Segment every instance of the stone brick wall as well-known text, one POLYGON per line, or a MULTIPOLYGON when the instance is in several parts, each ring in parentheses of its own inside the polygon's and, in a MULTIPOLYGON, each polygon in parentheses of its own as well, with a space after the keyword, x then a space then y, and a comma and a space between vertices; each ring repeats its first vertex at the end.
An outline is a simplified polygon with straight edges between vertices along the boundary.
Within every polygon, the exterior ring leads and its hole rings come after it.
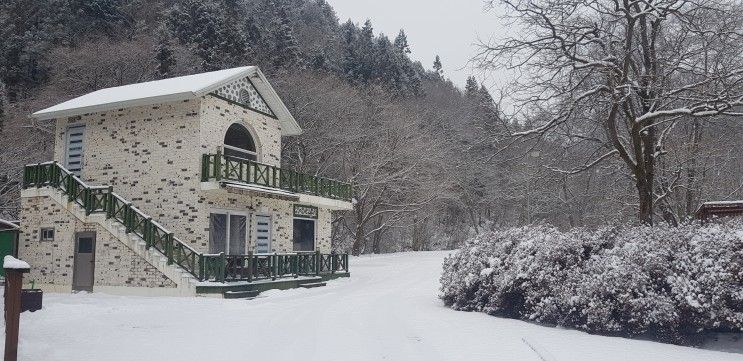
MULTIPOLYGON (((252 250, 255 244, 255 215, 270 215, 272 224, 271 234, 272 238, 272 252, 291 252, 293 248, 293 202, 285 200, 245 194, 230 193, 223 189, 208 192, 203 202, 205 206, 204 217, 201 221, 208 232, 209 222, 209 213, 215 210, 231 210, 249 213, 250 218, 246 250, 252 250)), ((320 208, 316 225, 316 250, 326 253, 331 252, 331 211, 320 208)))
MULTIPOLYGON (((57 121, 55 152, 55 159, 63 164, 65 152, 65 132, 68 126, 75 124, 85 124, 85 147, 82 179, 90 184, 114 186, 114 190, 199 251, 208 252, 209 214, 215 208, 240 210, 251 214, 247 250, 252 249, 254 237, 254 214, 271 214, 273 247, 278 252, 292 251, 292 202, 253 195, 229 194, 223 190, 201 191, 201 156, 205 153, 214 153, 223 143, 226 130, 234 123, 240 123, 250 130, 256 143, 259 162, 281 166, 281 126, 278 120, 207 94, 201 99, 122 109, 110 112, 89 114, 57 121)), ((316 226, 318 250, 330 252, 330 211, 321 208, 316 226)))
POLYGON ((27 282, 33 280, 38 284, 68 286, 72 284, 74 264, 75 232, 96 231, 95 263, 94 268, 94 286, 157 287, 176 287, 176 284, 143 259, 138 256, 109 232, 96 224, 86 224, 81 222, 52 199, 45 197, 22 198, 21 221, 21 232, 19 240, 19 257, 31 264, 31 273, 25 277, 27 282), (53 241, 41 241, 39 232, 42 227, 54 227, 55 236, 53 241))
POLYGON ((206 96, 201 103, 200 126, 200 139, 202 150, 206 153, 215 153, 217 147, 223 144, 225 135, 230 125, 237 123, 244 125, 252 133, 258 152, 258 161, 264 163, 280 167, 281 163, 281 128, 278 120, 212 96, 206 96))
POLYGON ((85 124, 85 146, 82 179, 92 185, 112 185, 116 192, 169 229, 177 233, 178 237, 196 244, 204 242, 202 229, 192 227, 192 222, 198 215, 201 150, 199 146, 199 113, 200 103, 197 99, 149 106, 133 107, 110 112, 89 114, 79 117, 58 120, 55 159, 64 162, 64 133, 70 124, 85 124))

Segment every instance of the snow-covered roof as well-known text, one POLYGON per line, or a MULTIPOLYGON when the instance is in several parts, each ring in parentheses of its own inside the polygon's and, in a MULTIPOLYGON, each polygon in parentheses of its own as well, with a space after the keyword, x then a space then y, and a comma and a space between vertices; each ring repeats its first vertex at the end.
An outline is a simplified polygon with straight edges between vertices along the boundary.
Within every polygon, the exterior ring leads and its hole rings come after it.
POLYGON ((30 267, 28 263, 24 261, 17 259, 14 257, 10 255, 6 255, 3 260, 3 268, 6 269, 16 269, 25 270, 30 269, 30 267))
POLYGON ((268 82, 258 67, 254 66, 241 67, 172 78, 101 89, 36 112, 31 115, 35 118, 41 120, 72 116, 123 108, 199 98, 233 81, 246 77, 250 77, 251 81, 281 123, 282 135, 300 135, 302 131, 294 118, 268 82))
POLYGON ((703 202, 697 209, 697 213, 703 209, 712 208, 738 208, 743 207, 743 200, 738 200, 734 201, 713 201, 703 202))

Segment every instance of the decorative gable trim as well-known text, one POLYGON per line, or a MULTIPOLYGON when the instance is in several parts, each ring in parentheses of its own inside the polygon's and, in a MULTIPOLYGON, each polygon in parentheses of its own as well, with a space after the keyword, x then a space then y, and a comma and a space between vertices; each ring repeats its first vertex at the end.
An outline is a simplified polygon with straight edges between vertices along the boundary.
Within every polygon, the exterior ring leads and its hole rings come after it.
POLYGON ((244 77, 228 84, 216 90, 211 94, 219 98, 267 116, 277 119, 276 115, 248 77, 244 77))

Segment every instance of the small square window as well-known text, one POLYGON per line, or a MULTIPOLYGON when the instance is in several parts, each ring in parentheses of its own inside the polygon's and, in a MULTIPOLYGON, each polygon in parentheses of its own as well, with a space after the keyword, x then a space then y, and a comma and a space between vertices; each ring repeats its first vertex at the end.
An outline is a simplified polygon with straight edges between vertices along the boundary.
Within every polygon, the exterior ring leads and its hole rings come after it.
POLYGON ((43 241, 53 241, 54 239, 54 235, 55 231, 54 228, 41 228, 40 235, 40 240, 43 241))

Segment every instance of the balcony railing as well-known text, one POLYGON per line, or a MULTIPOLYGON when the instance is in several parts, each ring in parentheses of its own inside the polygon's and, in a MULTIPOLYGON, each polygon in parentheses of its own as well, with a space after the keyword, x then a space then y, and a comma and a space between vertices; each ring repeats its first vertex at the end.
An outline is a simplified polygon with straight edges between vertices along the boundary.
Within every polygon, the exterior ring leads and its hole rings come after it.
POLYGON ((274 280, 278 278, 305 276, 318 276, 326 274, 348 273, 348 254, 335 253, 325 254, 318 252, 301 252, 277 254, 254 254, 250 252, 246 255, 205 254, 203 259, 204 265, 198 278, 223 282, 230 281, 244 281, 251 282, 257 280, 274 280))
POLYGON ((221 181, 225 180, 256 185, 283 190, 295 193, 300 193, 347 201, 351 201, 352 193, 350 184, 330 179, 299 173, 295 171, 281 168, 249 160, 227 156, 218 151, 216 154, 203 154, 202 159, 202 181, 221 181))

